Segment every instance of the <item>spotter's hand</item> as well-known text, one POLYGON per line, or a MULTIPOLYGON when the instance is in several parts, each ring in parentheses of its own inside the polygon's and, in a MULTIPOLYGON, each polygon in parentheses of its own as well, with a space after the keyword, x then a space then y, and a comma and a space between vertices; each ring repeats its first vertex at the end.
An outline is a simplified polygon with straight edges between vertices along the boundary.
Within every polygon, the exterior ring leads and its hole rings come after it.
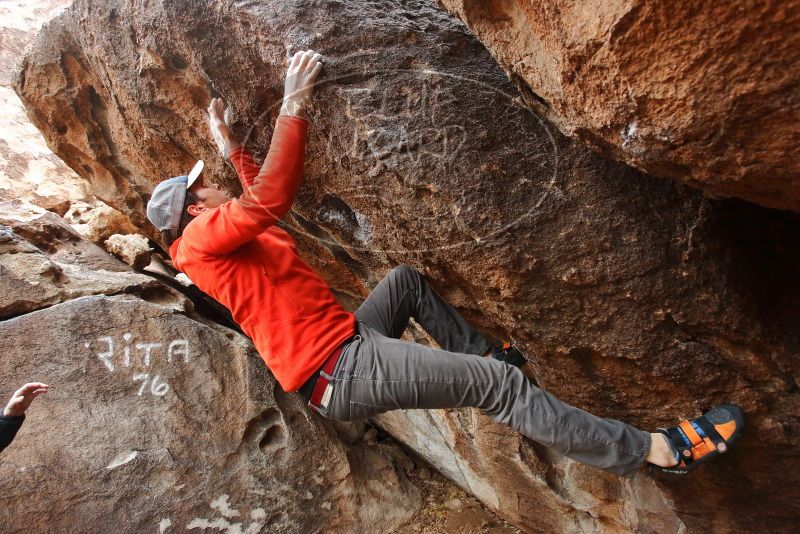
POLYGON ((18 389, 12 396, 4 410, 3 415, 11 417, 24 415, 27 410, 34 399, 39 395, 47 392, 50 386, 43 383, 27 383, 18 389))

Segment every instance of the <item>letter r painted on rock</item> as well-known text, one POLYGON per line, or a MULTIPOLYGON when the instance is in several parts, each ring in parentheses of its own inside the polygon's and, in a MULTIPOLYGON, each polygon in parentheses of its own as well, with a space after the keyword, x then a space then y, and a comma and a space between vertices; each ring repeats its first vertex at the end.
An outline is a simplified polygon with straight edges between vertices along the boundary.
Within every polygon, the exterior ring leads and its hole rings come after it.
POLYGON ((167 362, 171 363, 174 355, 183 356, 185 364, 189 362, 189 344, 187 340, 179 339, 181 340, 174 340, 170 343, 168 347, 167 362))
POLYGON ((116 369, 113 362, 114 348, 114 342, 112 337, 108 336, 102 336, 97 338, 97 342, 105 342, 108 344, 108 348, 107 352, 98 352, 97 356, 106 366, 109 371, 112 372, 116 369))

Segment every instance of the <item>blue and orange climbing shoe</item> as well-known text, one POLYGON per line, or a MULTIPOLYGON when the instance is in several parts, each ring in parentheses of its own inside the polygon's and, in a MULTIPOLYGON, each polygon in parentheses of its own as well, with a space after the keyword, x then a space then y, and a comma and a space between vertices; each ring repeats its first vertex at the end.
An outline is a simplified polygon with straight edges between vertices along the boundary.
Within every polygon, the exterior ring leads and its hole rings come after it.
POLYGON ((703 415, 690 421, 684 420, 676 426, 665 429, 657 429, 666 439, 678 464, 672 467, 648 466, 653 470, 660 472, 679 474, 685 474, 696 466, 729 450, 731 444, 740 436, 744 426, 744 417, 739 407, 734 405, 718 405, 703 415))
POLYGON ((525 364, 528 361, 519 349, 508 342, 505 342, 501 348, 492 348, 491 357, 495 359, 519 368, 525 364))

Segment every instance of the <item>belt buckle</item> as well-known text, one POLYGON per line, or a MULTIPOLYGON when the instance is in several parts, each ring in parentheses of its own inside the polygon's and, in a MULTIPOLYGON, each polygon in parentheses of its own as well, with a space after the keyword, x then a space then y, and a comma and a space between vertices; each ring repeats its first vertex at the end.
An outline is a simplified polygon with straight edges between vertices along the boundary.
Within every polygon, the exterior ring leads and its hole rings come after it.
POLYGON ((324 391, 322 398, 320 402, 320 407, 327 409, 328 405, 329 405, 333 390, 333 384, 330 382, 328 382, 324 391))
POLYGON ((331 399, 334 388, 333 382, 331 381, 332 377, 323 371, 321 371, 319 378, 315 386, 308 403, 308 407, 319 413, 321 409, 327 410, 331 399), (318 404, 315 404, 315 394, 321 380, 325 380, 325 386, 318 404))

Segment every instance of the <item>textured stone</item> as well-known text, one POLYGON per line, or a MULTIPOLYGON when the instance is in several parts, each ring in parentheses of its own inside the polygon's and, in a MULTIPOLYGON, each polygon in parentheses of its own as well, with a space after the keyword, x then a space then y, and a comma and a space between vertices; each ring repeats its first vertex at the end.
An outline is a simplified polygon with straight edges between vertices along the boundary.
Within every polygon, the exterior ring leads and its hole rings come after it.
POLYGON ((387 457, 374 450, 348 446, 339 441, 333 429, 309 413, 298 397, 282 393, 247 340, 221 327, 203 324, 179 313, 168 301, 179 297, 151 292, 145 295, 152 303, 131 295, 82 297, 0 323, 0 369, 3 384, 16 384, 35 379, 51 383, 51 391, 34 404, 16 440, 3 454, 0 473, 5 488, 0 497, 0 522, 10 531, 107 532, 147 532, 169 524, 171 532, 205 528, 242 532, 363 532, 379 520, 390 531, 409 519, 422 503, 419 492, 387 457))
POLYGON ((108 239, 114 234, 131 234, 137 232, 137 228, 131 224, 127 217, 117 210, 94 198, 91 202, 77 201, 70 202, 70 208, 64 215, 65 220, 69 222, 74 229, 87 239, 104 247, 108 239))
POLYGON ((126 265, 112 257, 98 246, 86 240, 69 224, 64 219, 53 213, 29 203, 15 200, 0 200, 0 223, 13 228, 14 232, 28 241, 55 261, 68 264, 79 264, 97 270, 105 270, 117 272, 131 271, 126 265))
POLYGON ((800 210, 800 67, 800 2, 775 0, 755 3, 744 0, 721 2, 618 0, 546 0, 504 0, 488 2, 472 0, 438 0, 470 27, 513 79, 517 80, 527 103, 569 135, 586 142, 605 155, 626 162, 655 175, 680 180, 716 196, 736 196, 770 207, 800 210))
POLYGON ((14 1, 4 2, 0 7, 0 106, 4 110, 0 120, 0 129, 3 133, 0 142, 0 200, 21 200, 65 216, 82 235, 99 244, 113 233, 131 233, 137 231, 122 213, 99 201, 92 195, 88 183, 71 169, 48 148, 42 135, 27 119, 23 105, 11 86, 15 63, 21 59, 25 48, 34 38, 42 24, 71 3, 66 0, 31 0, 26 2, 14 1))
POLYGON ((140 270, 150 264, 152 250, 149 245, 146 238, 138 234, 114 234, 107 239, 105 244, 108 251, 135 269, 140 270))
POLYGON ((0 318, 18 315, 81 296, 95 294, 116 294, 135 290, 140 291, 157 286, 153 278, 132 272, 125 265, 110 258, 94 244, 81 239, 79 235, 56 215, 35 206, 20 203, 0 202, 3 213, 0 217, 0 307, 0 318))
POLYGON ((326 66, 316 92, 317 109, 308 142, 305 184, 284 226, 296 236, 301 254, 331 282, 344 303, 353 307, 391 266, 407 262, 426 272, 435 288, 478 325, 501 338, 514 338, 533 360, 526 371, 559 397, 602 416, 623 419, 647 429, 668 425, 718 402, 741 403, 749 419, 748 433, 727 457, 708 466, 690 482, 637 477, 625 481, 567 461, 466 409, 434 414, 423 434, 417 413, 395 415, 392 431, 494 510, 527 531, 700 531, 711 525, 720 530, 790 532, 800 516, 798 367, 800 218, 736 201, 711 200, 681 185, 649 176, 595 155, 531 112, 486 50, 458 21, 426 2, 291 1, 138 3, 81 1, 45 29, 24 64, 17 86, 31 117, 57 153, 91 183, 96 194, 143 225, 147 194, 160 179, 186 172, 198 157, 207 161, 207 179, 238 193, 237 179, 206 132, 204 110, 211 96, 221 95, 233 105, 233 128, 262 156, 277 112, 286 60, 296 49, 310 47, 325 53, 326 66))
POLYGON ((70 199, 89 197, 88 184, 49 150, 40 132, 26 119, 24 107, 11 86, 15 63, 21 59, 25 48, 33 39, 44 21, 50 18, 70 2, 63 0, 32 0, 26 1, 23 9, 17 1, 4 2, 0 7, 0 104, 4 112, 0 118, 0 129, 3 133, 0 142, 0 198, 22 199, 63 214, 69 206, 70 199))

